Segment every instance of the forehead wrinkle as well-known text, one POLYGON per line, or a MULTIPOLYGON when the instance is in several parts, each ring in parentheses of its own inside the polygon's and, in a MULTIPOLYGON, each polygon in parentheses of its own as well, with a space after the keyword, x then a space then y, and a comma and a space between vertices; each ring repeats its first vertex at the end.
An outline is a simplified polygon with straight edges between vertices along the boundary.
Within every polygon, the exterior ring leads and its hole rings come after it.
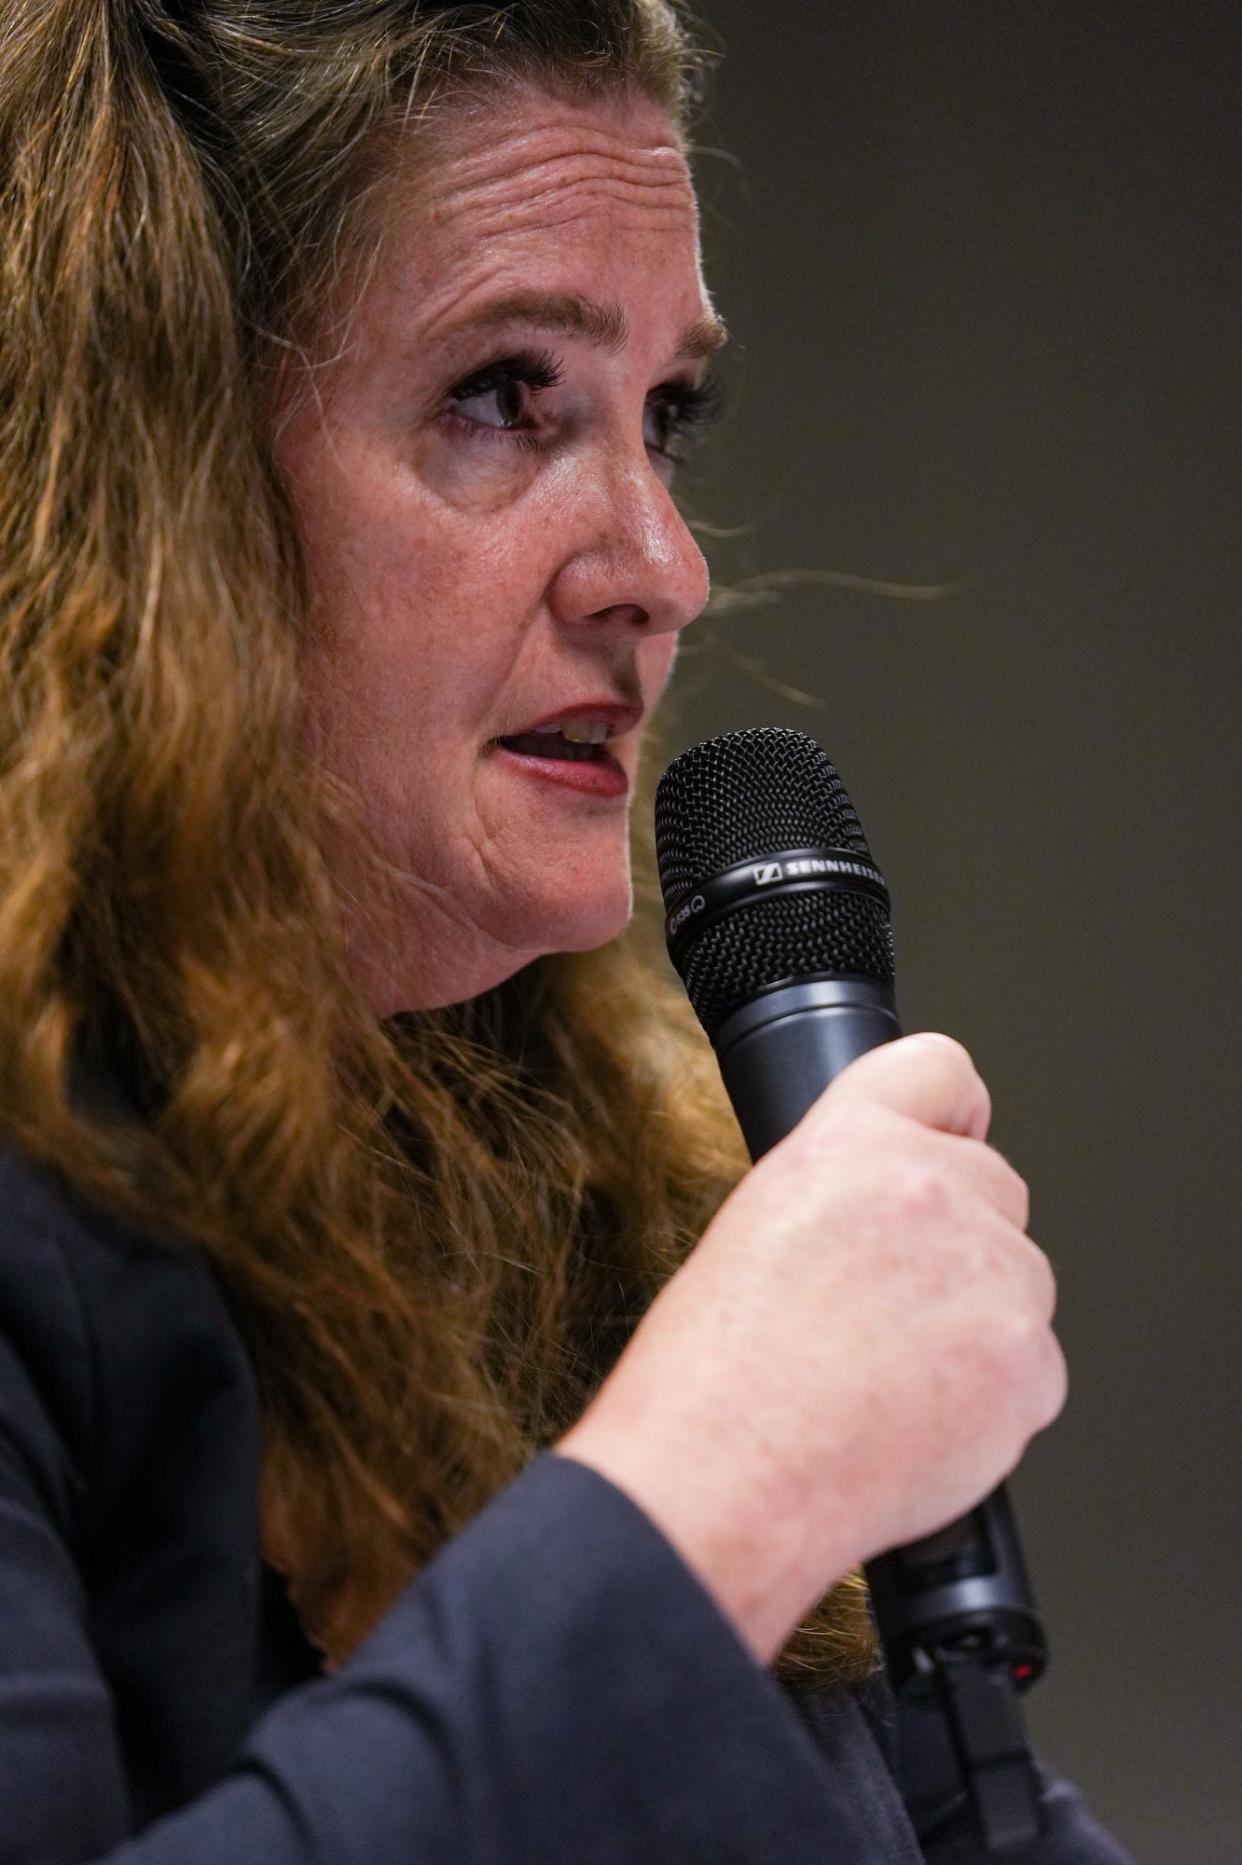
POLYGON ((695 203, 690 171, 682 154, 671 147, 641 148, 626 140, 579 128, 573 134, 528 132, 517 138, 517 150, 505 144, 442 162, 428 172, 430 187, 428 205, 432 224, 450 222, 461 217, 533 204, 575 187, 605 184, 631 189, 635 198, 673 197, 694 211, 695 203))
POLYGON ((456 243, 459 249, 485 241, 497 242, 514 241, 567 227, 579 222, 589 222, 603 210, 608 212, 610 235, 614 237, 648 233, 674 233, 686 226, 692 234, 697 234, 697 221, 683 212, 654 211, 651 203, 636 204, 609 191, 597 190, 586 196, 577 195, 554 201, 531 204, 529 211, 511 212, 494 220, 460 230, 463 237, 456 243))
MULTIPOLYGON (((427 332, 442 331, 448 321, 468 323, 468 312, 458 319, 458 311, 464 300, 476 300, 495 281, 503 279, 515 257, 519 260, 528 240, 544 232, 589 219, 603 208, 608 212, 610 238, 684 226, 697 238, 697 216, 693 211, 693 197, 687 203, 640 201, 636 209, 632 196, 624 191, 597 188, 555 200, 524 202, 520 211, 499 212, 481 219, 456 221, 436 228, 431 240, 440 257, 431 264, 455 274, 450 296, 427 304, 427 332)), ((599 333, 606 344, 623 347, 625 330, 604 329, 599 333)), ((524 296, 523 288, 517 287, 505 296, 524 296)), ((613 324, 612 307, 608 307, 607 325, 613 324)), ((427 265, 429 255, 424 253, 420 270, 427 265)))
POLYGON ((476 125, 468 144, 448 139, 440 146, 449 160, 436 166, 440 174, 450 169, 461 186, 468 189, 524 171, 554 166, 559 162, 582 159, 618 163, 656 176, 661 171, 670 179, 689 179, 689 168, 681 151, 670 142, 636 143, 632 136, 609 132, 594 121, 526 128, 492 141, 479 149, 476 125))
MULTIPOLYGON (((472 324, 471 306, 480 305, 484 321, 492 321, 486 298, 518 298, 532 282, 527 272, 513 273, 530 239, 606 212, 609 239, 653 232, 662 237, 684 227, 697 244, 698 210, 689 169, 682 152, 666 142, 637 147, 633 140, 580 122, 522 130, 483 148, 447 138, 440 143, 438 161, 422 166, 420 194, 426 234, 406 287, 422 298, 421 343, 451 340, 472 324), (428 281, 438 273, 443 287, 429 299, 416 289, 419 272, 428 281)), ((625 342, 624 320, 614 317, 620 306, 606 306, 604 326, 593 333, 618 350, 625 342)), ((703 354, 708 346, 695 341, 678 354, 703 354)))
POLYGON ((559 173, 528 172, 499 186, 488 185, 472 191, 459 190, 433 208, 433 222, 450 240, 458 229, 470 228, 470 237, 490 237, 511 227, 535 224, 560 225, 603 203, 659 220, 684 217, 697 221, 696 203, 689 182, 661 179, 658 183, 585 164, 564 164, 559 173))

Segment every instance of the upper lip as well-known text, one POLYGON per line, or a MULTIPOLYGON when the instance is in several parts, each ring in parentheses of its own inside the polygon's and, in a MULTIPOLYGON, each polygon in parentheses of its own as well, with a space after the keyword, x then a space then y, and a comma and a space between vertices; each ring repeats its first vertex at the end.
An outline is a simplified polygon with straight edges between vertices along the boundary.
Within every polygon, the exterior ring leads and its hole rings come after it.
POLYGON ((607 699, 596 699, 569 703, 556 708, 500 736, 507 737, 517 736, 567 720, 584 719, 605 721, 609 727, 609 738, 616 737, 633 729, 642 718, 644 709, 641 704, 630 704, 607 699))

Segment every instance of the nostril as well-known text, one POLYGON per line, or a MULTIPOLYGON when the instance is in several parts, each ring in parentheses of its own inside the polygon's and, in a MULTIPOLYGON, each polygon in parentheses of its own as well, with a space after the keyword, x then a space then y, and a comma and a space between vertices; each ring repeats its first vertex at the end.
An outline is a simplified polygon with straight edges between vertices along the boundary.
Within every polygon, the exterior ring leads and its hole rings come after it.
POLYGON ((640 605, 628 603, 611 605, 593 612, 589 619, 639 625, 643 625, 651 621, 650 611, 640 605))

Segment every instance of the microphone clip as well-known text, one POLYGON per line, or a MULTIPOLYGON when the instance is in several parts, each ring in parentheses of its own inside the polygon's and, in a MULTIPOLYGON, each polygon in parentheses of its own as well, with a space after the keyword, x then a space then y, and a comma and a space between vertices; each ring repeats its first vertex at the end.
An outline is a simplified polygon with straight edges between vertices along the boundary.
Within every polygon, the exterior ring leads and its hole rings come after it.
POLYGON ((920 1647, 914 1655, 920 1673, 936 1692, 986 1852, 999 1857, 1039 1839, 1044 1830, 1039 1786, 1009 1667, 986 1664, 973 1652, 941 1648, 925 1653, 920 1647))

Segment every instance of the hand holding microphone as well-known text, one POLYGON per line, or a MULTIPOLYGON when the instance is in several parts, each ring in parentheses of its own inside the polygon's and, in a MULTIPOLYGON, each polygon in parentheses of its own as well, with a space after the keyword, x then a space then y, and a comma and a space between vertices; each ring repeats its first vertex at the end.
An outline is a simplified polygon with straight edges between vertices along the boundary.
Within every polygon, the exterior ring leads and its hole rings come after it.
POLYGON ((987 1091, 962 1047, 946 1039, 911 1035, 856 1060, 740 1184, 648 1312, 596 1399, 559 1448, 601 1470, 636 1499, 695 1569, 761 1661, 769 1662, 805 1613, 845 1572, 871 1556, 936 1531, 978 1503, 1017 1463, 1029 1438, 1056 1415, 1064 1396, 1064 1363, 1049 1327, 1055 1294, 1048 1261, 1024 1235, 1027 1202, 1024 1181, 983 1140, 990 1113, 987 1091))

